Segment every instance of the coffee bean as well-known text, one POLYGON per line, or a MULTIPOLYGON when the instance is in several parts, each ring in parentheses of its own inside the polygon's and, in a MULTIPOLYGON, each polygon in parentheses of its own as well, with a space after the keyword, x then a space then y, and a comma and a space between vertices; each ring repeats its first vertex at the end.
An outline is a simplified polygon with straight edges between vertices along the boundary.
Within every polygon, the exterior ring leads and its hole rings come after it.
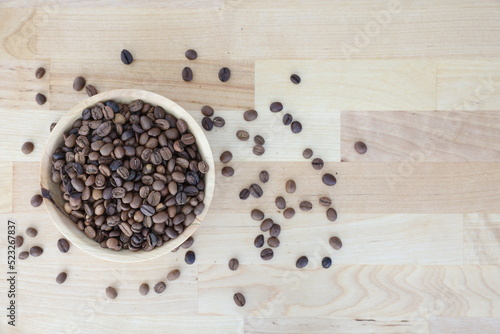
POLYGON ((233 258, 229 261, 228 265, 230 270, 234 271, 238 269, 239 265, 239 263, 238 259, 234 258, 233 258))
POLYGON ((286 124, 286 126, 291 124, 293 120, 293 116, 292 115, 287 113, 288 114, 283 115, 283 117, 282 121, 285 126, 286 124))
POLYGON ((327 197, 322 197, 319 199, 319 203, 321 206, 328 207, 332 204, 332 203, 331 199, 327 197))
POLYGON ((330 238, 329 241, 330 246, 337 250, 341 249, 342 247, 342 242, 338 237, 334 236, 330 238))
POLYGON ((195 50, 191 49, 190 49, 185 52, 185 57, 190 60, 195 60, 197 57, 197 52, 195 50))
POLYGON ((254 242, 254 246, 257 248, 259 248, 263 246, 264 242, 264 237, 261 233, 261 235, 259 235, 255 238, 254 242))
POLYGON ((52 131, 55 127, 57 124, 58 123, 53 122, 55 123, 51 123, 50 127, 49 131, 50 130, 51 133, 52 131))
POLYGON ((253 209, 251 212, 251 218, 257 221, 260 221, 264 219, 264 214, 261 210, 257 209, 253 209))
POLYGON ((291 83, 298 84, 302 81, 301 80, 300 76, 296 75, 298 74, 293 74, 290 76, 290 80, 293 82, 291 83))
POLYGON ((225 125, 225 120, 221 117, 214 117, 213 122, 213 126, 221 128, 222 127, 225 125))
POLYGON ((107 287, 105 291, 108 298, 111 299, 115 299, 117 296, 118 295, 116 289, 112 287, 107 287))
POLYGON ((87 85, 86 88, 86 92, 89 97, 91 97, 95 95, 97 95, 97 89, 92 85, 87 85))
POLYGON ((308 159, 312 157, 313 155, 313 151, 311 149, 307 148, 303 151, 303 157, 306 159, 308 159))
POLYGON ((177 270, 172 270, 172 271, 168 273, 167 278, 168 281, 173 281, 177 280, 180 276, 180 271, 176 269, 177 270))
POLYGON ((18 257, 20 260, 24 260, 28 258, 29 257, 29 253, 27 251, 23 251, 21 252, 20 252, 18 257))
POLYGON ((37 194, 32 197, 30 202, 33 207, 37 207, 41 205, 43 201, 43 199, 41 195, 37 194))
POLYGON ((182 79, 187 82, 192 81, 193 79, 193 73, 190 67, 184 67, 182 71, 182 79))
POLYGON ((275 199, 275 201, 276 207, 281 210, 282 210, 286 208, 286 200, 281 196, 280 196, 275 199))
POLYGON ((254 140, 255 144, 259 145, 263 145, 265 144, 265 140, 262 136, 258 135, 257 134, 254 138, 254 140))
POLYGON ((142 295, 147 295, 149 292, 150 288, 148 284, 146 283, 144 283, 140 285, 139 289, 139 293, 142 295))
POLYGON ((38 93, 35 98, 35 101, 40 105, 41 105, 45 104, 47 100, 46 96, 40 93, 38 93))
POLYGON ((325 185, 332 186, 336 184, 336 177, 331 174, 328 173, 323 175, 322 180, 325 185))
POLYGON ((328 220, 332 221, 332 222, 336 220, 337 218, 337 213, 335 209, 331 208, 330 207, 327 211, 326 215, 327 215, 328 220))
POLYGON ((234 169, 232 167, 226 166, 222 168, 221 173, 222 175, 226 177, 230 177, 234 175, 234 169))
POLYGON ((271 229, 271 228, 274 224, 273 220, 269 218, 263 220, 260 226, 261 231, 265 232, 271 229))
POLYGON ((209 117, 213 116, 214 112, 214 109, 211 107, 207 105, 206 105, 201 108, 201 113, 205 116, 209 117))
POLYGON ((22 153, 26 155, 27 155, 33 152, 34 148, 34 144, 31 142, 25 142, 22 146, 22 153))
POLYGON ((275 224, 271 227, 270 231, 270 235, 273 237, 278 237, 280 234, 281 230, 281 226, 279 224, 275 224))
POLYGON ((20 248, 23 244, 24 242, 24 238, 21 236, 19 235, 15 237, 15 246, 16 248, 20 248))
POLYGON ((35 75, 37 79, 40 79, 44 77, 42 76, 44 76, 46 72, 44 68, 42 67, 40 67, 36 70, 35 75))
POLYGON ((206 131, 210 131, 212 130, 214 125, 212 119, 208 117, 204 117, 202 120, 202 126, 206 131))
POLYGON ((57 243, 58 248, 61 253, 66 253, 68 252, 70 248, 70 244, 69 243, 66 239, 62 238, 60 238, 57 243))
POLYGON ((269 248, 267 248, 262 250, 260 255, 262 259, 267 261, 268 260, 272 259, 274 254, 273 250, 269 248))
POLYGON ((124 49, 121 52, 121 59, 124 64, 128 65, 132 63, 133 61, 133 57, 131 53, 128 50, 124 49))
POLYGON ((95 229, 91 226, 87 226, 84 228, 84 232, 88 238, 93 239, 96 237, 96 233, 95 229))
POLYGON ((235 304, 240 307, 243 307, 246 303, 245 297, 240 293, 235 293, 233 297, 235 304))
POLYGON ((296 190, 296 185, 295 181, 291 180, 287 180, 286 183, 285 189, 287 193, 294 193, 296 190))
POLYGON ((224 68, 221 68, 218 75, 221 82, 226 82, 230 79, 231 73, 230 69, 226 67, 222 67, 224 68))
POLYGON ((283 110, 283 105, 279 102, 272 102, 270 106, 270 110, 273 112, 279 112, 283 110))
POLYGON ((75 78, 73 84, 73 89, 76 91, 80 91, 84 88, 86 84, 86 81, 83 77, 79 76, 75 78))
POLYGON ((261 187, 260 186, 256 184, 252 184, 249 188, 250 193, 253 197, 258 198, 259 198, 263 195, 263 191, 261 187))
POLYGON ((39 256, 43 253, 43 249, 41 247, 37 246, 34 246, 30 248, 30 255, 34 257, 38 257, 39 256))
POLYGON ((243 116, 245 121, 252 121, 256 119, 257 119, 258 115, 257 111, 252 109, 245 111, 243 116))
POLYGON ((322 260, 322 267, 325 268, 325 269, 330 267, 332 263, 332 261, 330 257, 324 257, 322 260))
POLYGON ((144 103, 142 100, 138 99, 133 101, 128 105, 131 112, 136 112, 140 111, 143 107, 144 103))
POLYGON ((220 156, 220 161, 223 163, 227 163, 231 161, 233 157, 232 153, 229 151, 224 151, 220 156))
POLYGON ((323 160, 319 158, 315 158, 311 163, 314 169, 317 170, 321 170, 323 168, 324 164, 323 160))
POLYGON ((66 280, 67 278, 67 274, 65 272, 61 272, 61 274, 60 272, 56 278, 56 282, 59 284, 63 284, 66 280))
POLYGON ((256 156, 260 156, 263 155, 265 152, 265 148, 261 145, 255 145, 253 148, 253 154, 258 155, 256 156))
POLYGON ((35 228, 31 228, 31 227, 26 229, 26 235, 30 237, 36 237, 36 236, 38 232, 35 228))
POLYGON ((242 200, 246 200, 250 195, 250 193, 249 189, 245 189, 247 188, 243 189, 242 189, 239 194, 239 198, 242 200))
POLYGON ((180 246, 185 249, 189 248, 193 245, 194 241, 194 238, 192 237, 190 237, 183 242, 180 246))
POLYGON ((293 121, 291 124, 291 129, 293 133, 300 133, 302 131, 302 127, 301 123, 297 121, 293 121))
POLYGON ((187 251, 185 255, 185 262, 189 265, 193 264, 195 262, 196 256, 195 258, 195 253, 192 251, 187 251))
POLYGON ((295 210, 293 208, 289 207, 290 208, 286 208, 283 212, 284 217, 287 219, 291 219, 295 214, 295 210))
POLYGON ((308 258, 306 256, 302 256, 298 258, 296 262, 296 267, 299 268, 304 268, 308 263, 308 258))
POLYGON ((267 241, 267 243, 270 247, 275 248, 279 247, 280 243, 279 239, 276 237, 270 237, 267 241))
POLYGON ((303 201, 299 204, 299 208, 304 211, 310 211, 312 208, 312 203, 308 201, 303 201))
POLYGON ((267 183, 269 180, 269 174, 268 172, 264 170, 259 173, 259 178, 260 182, 265 183, 267 183))
POLYGON ((247 141, 249 138, 249 133, 246 131, 242 130, 238 130, 236 134, 237 138, 242 141, 247 141))
POLYGON ((360 141, 359 141, 355 143, 354 147, 357 153, 361 154, 365 154, 367 152, 367 148, 366 144, 360 141))

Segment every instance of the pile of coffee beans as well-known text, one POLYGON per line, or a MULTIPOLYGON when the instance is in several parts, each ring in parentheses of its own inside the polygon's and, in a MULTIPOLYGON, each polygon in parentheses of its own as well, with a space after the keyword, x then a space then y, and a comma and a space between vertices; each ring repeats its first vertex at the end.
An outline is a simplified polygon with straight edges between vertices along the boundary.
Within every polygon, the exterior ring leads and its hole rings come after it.
POLYGON ((178 237, 204 209, 205 185, 204 176, 208 171, 208 164, 203 160, 196 144, 196 138, 190 133, 186 122, 168 113, 160 106, 154 106, 139 99, 127 104, 108 101, 83 110, 82 115, 64 135, 64 143, 52 155, 52 181, 59 185, 65 201, 63 210, 84 234, 104 247, 117 251, 124 249, 135 251, 142 249, 148 251, 160 246, 165 242, 178 237))

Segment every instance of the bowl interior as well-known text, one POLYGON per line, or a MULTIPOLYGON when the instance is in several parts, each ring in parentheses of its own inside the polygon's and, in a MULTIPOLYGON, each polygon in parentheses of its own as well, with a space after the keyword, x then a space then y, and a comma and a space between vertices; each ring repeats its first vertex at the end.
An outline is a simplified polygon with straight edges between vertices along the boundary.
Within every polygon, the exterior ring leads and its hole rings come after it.
POLYGON ((89 98, 76 105, 63 116, 54 128, 47 141, 42 158, 40 174, 42 192, 45 198, 45 205, 53 221, 62 234, 72 243, 87 253, 106 260, 122 262, 134 262, 151 259, 167 253, 181 244, 198 228, 206 214, 213 196, 215 180, 214 162, 209 143, 203 131, 194 119, 181 107, 172 101, 160 95, 146 91, 131 89, 120 89, 102 93, 89 98), (87 237, 83 232, 79 230, 62 209, 65 202, 58 184, 53 183, 51 179, 51 156, 55 149, 63 144, 63 133, 70 129, 75 120, 81 117, 81 112, 86 108, 94 105, 99 102, 114 100, 115 102, 128 103, 136 99, 140 99, 155 106, 161 106, 169 113, 187 122, 190 131, 196 138, 198 149, 203 160, 209 164, 209 171, 205 175, 205 207, 202 213, 196 217, 195 221, 190 225, 176 238, 163 243, 163 245, 148 252, 141 250, 134 252, 126 250, 116 251, 100 247, 98 243, 87 237))

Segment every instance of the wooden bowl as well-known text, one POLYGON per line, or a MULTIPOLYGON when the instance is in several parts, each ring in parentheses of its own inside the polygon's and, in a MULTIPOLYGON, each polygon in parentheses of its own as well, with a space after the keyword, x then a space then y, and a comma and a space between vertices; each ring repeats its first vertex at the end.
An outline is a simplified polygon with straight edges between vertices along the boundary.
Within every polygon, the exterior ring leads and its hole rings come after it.
POLYGON ((42 159, 40 174, 42 192, 45 198, 45 205, 53 221, 62 234, 72 243, 87 253, 105 260, 121 262, 134 262, 152 259, 165 254, 177 247, 193 234, 200 225, 210 205, 213 195, 215 183, 215 171, 212 153, 209 143, 203 131, 194 119, 181 107, 172 101, 160 95, 146 91, 133 89, 120 89, 102 93, 89 98, 77 104, 62 117, 52 131, 47 141, 42 159), (160 106, 175 117, 186 121, 192 134, 196 137, 198 149, 203 159, 209 166, 209 171, 205 176, 205 207, 202 213, 196 217, 195 221, 184 230, 177 238, 164 242, 161 246, 150 251, 139 250, 134 252, 127 250, 115 251, 105 248, 101 248, 100 244, 89 238, 72 222, 63 209, 64 201, 58 184, 53 183, 51 179, 51 156, 57 147, 63 145, 63 133, 69 130, 76 119, 80 118, 83 110, 100 102, 111 100, 123 103, 129 103, 137 98, 156 106, 160 106))

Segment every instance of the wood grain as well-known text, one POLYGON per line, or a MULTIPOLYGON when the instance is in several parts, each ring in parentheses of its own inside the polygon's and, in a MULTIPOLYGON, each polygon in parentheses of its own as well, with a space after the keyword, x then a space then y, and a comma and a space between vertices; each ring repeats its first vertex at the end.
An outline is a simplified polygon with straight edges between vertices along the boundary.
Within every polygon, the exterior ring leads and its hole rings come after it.
POLYGON ((0 162, 0 190, 1 188, 0 197, 0 213, 8 213, 12 211, 12 207, 13 205, 12 201, 13 185, 13 164, 10 162, 0 162))
POLYGON ((464 215, 464 257, 465 263, 474 264, 500 264, 500 214, 471 213, 464 215))
POLYGON ((467 317, 469 318, 459 317, 431 317, 430 326, 430 334, 444 334, 465 333, 472 334, 495 333, 497 332, 500 325, 500 319, 496 318, 477 317, 475 318, 467 317))

